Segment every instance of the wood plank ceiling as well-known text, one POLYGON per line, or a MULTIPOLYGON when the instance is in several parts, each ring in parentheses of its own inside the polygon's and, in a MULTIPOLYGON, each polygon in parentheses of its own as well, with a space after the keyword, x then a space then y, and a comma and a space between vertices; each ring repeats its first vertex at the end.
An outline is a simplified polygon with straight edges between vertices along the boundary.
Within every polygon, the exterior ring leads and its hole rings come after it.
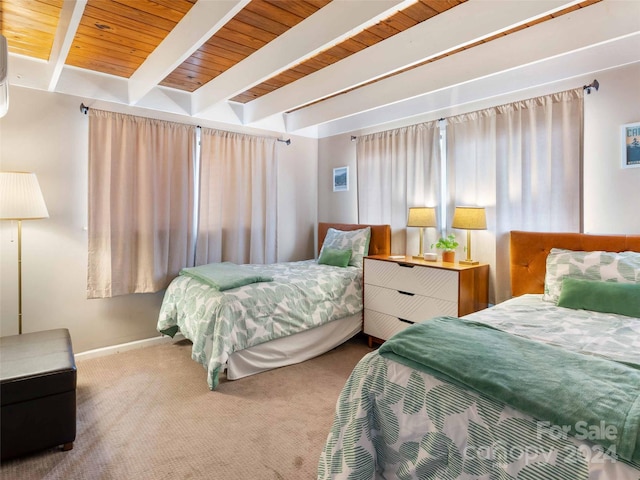
POLYGON ((421 0, 416 3, 367 29, 280 74, 275 76, 232 99, 234 101, 245 103, 266 94, 347 57, 364 49, 395 35, 461 3, 467 0, 421 0))
POLYGON ((0 17, 0 32, 7 38, 9 52, 44 60, 48 60, 50 55, 63 3, 63 0, 34 0, 30 2, 15 0, 1 0, 2 9, 0 17))
MULTIPOLYGON (((131 77, 134 73, 191 9, 197 0, 88 0, 65 62, 66 65, 126 78, 131 77)), ((159 85, 189 92, 193 92, 254 53, 267 44, 327 5, 332 0, 252 0, 162 81, 159 85)), ((247 103, 337 62, 461 4, 467 0, 418 0, 417 2, 288 69, 269 78, 230 99, 235 102, 247 103)), ((45 60, 50 57, 64 0, 2 0, 2 15, 0 19, 0 31, 8 38, 9 52, 45 60)), ((485 40, 485 42, 592 4, 601 0, 586 0, 567 9, 485 40)), ((442 56, 455 54, 455 50, 442 56)))
POLYGON ((86 6, 66 61, 68 65, 123 77, 129 78, 174 28, 194 4, 196 0, 162 0, 126 2, 99 0, 89 0, 86 6))

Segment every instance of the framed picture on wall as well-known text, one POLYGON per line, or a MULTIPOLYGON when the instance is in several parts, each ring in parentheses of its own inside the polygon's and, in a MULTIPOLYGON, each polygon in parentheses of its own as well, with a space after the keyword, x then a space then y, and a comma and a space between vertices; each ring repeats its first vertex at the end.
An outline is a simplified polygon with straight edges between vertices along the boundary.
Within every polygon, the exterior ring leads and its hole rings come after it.
POLYGON ((634 122, 636 123, 627 124, 622 126, 622 168, 640 167, 640 122, 634 122))
POLYGON ((348 166, 333 168, 333 192, 348 191, 349 187, 349 168, 348 166))

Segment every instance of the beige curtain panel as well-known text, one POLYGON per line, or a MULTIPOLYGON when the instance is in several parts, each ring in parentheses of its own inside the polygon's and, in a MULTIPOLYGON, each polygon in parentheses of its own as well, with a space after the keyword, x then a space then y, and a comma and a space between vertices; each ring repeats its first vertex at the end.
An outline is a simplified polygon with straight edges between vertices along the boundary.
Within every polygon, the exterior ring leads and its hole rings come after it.
POLYGON ((277 154, 275 138, 260 137, 202 128, 201 133, 200 188, 198 215, 196 265, 226 261, 237 263, 274 263, 276 259, 277 195, 277 154))
MULTIPOLYGON (((358 206, 359 222, 371 224, 390 224, 393 232, 392 244, 396 251, 417 252, 419 248, 419 229, 407 229, 408 207, 438 207, 440 197, 440 172, 441 156, 439 140, 440 130, 437 122, 430 122, 358 137, 356 149, 358 190, 358 206)), ((438 233, 436 229, 428 228, 425 232, 425 245, 435 241, 438 233)))
POLYGON ((483 262, 490 263, 490 302, 501 302, 511 297, 509 262, 509 231, 517 230, 579 232, 581 228, 582 150, 584 88, 570 90, 525 100, 450 118, 447 127, 447 178, 449 226, 455 205, 477 205, 486 207, 487 230, 473 232, 474 256, 483 262))
MULTIPOLYGON (((389 223, 394 231, 392 242, 396 251, 417 252, 416 233, 406 227, 408 208, 412 206, 438 206, 446 211, 446 222, 438 227, 463 239, 466 232, 450 228, 455 206, 481 206, 486 208, 487 230, 473 231, 474 258, 490 265, 490 302, 500 302, 510 298, 509 230, 556 231, 580 232, 582 219, 581 190, 583 115, 584 90, 579 88, 448 118, 446 124, 446 158, 441 154, 438 122, 432 122, 363 136, 356 139, 359 221, 363 223, 389 223)), ((427 236, 440 234, 434 229, 425 229, 426 246, 433 240, 427 236)))
POLYGON ((166 287, 182 267, 194 265, 194 183, 195 127, 186 125, 91 109, 89 113, 89 237, 87 298, 98 298, 135 293, 156 292, 166 287))

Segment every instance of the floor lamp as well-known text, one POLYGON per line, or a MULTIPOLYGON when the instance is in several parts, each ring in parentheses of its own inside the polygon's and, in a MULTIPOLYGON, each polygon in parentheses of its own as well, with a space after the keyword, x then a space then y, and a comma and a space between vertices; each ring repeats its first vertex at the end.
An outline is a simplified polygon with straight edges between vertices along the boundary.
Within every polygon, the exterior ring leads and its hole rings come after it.
POLYGON ((49 216, 35 173, 25 172, 0 172, 0 220, 17 220, 18 226, 18 333, 22 335, 22 220, 27 220, 48 218, 49 216))
POLYGON ((455 207, 452 223, 452 228, 461 229, 466 229, 467 231, 466 259, 459 261, 460 264, 469 265, 474 265, 479 264, 479 262, 471 258, 471 235, 470 230, 486 230, 486 216, 484 207, 455 207))

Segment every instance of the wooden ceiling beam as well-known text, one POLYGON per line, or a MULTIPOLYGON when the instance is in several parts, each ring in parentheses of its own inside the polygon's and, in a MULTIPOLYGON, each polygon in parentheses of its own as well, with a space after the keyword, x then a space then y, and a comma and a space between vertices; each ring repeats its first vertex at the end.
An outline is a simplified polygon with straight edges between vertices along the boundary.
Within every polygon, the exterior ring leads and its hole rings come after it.
POLYGON ((69 53, 72 44, 83 14, 86 4, 86 0, 79 0, 75 2, 64 2, 60 14, 60 18, 57 27, 48 66, 48 72, 47 87, 48 91, 55 91, 58 82, 69 53))
POLYGON ((463 3, 411 28, 325 68, 256 100, 245 106, 245 121, 251 123, 272 116, 288 106, 290 111, 383 77, 389 74, 422 62, 430 58, 490 36, 539 16, 545 16, 574 2, 567 0, 549 0, 542 2, 531 0, 522 0, 517 2, 488 1, 463 3))
POLYGON ((569 79, 585 73, 585 68, 596 71, 625 64, 640 58, 638 51, 633 54, 629 46, 640 39, 635 19, 640 11, 640 5, 629 6, 621 2, 601 3, 518 32, 475 47, 370 84, 345 94, 336 96, 286 115, 287 131, 296 131, 314 125, 333 125, 321 135, 336 135, 342 127, 347 131, 357 130, 359 121, 373 122, 373 116, 388 122, 411 116, 458 107, 472 101, 552 83, 561 79, 569 79), (515 49, 520 55, 510 55, 515 49))
MULTIPOLYGON (((193 115, 198 115, 216 104, 232 98, 265 80, 346 39, 352 36, 354 29, 359 29, 375 23, 392 13, 394 9, 398 9, 415 1, 381 0, 373 2, 365 0, 333 1, 332 2, 269 43, 252 55, 209 82, 194 93, 193 115), (316 33, 309 36, 310 30, 316 33)), ((250 5, 256 9, 267 7, 258 3, 250 5)))
POLYGON ((128 91, 130 104, 136 104, 153 88, 162 82, 165 77, 174 70, 199 48, 242 9, 248 4, 250 0, 233 0, 235 1, 215 2, 201 1, 196 3, 176 26, 150 55, 147 59, 130 78, 128 91))

